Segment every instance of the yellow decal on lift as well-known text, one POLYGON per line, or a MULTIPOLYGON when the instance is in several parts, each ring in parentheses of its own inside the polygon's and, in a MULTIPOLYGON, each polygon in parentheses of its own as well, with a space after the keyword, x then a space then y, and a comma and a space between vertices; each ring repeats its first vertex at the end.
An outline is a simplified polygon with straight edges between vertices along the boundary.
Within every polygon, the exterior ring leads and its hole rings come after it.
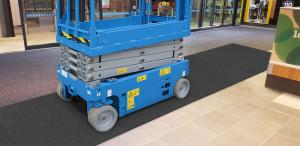
POLYGON ((138 76, 137 78, 137 82, 141 82, 147 80, 147 75, 141 75, 143 76, 138 76))
POLYGON ((82 37, 78 37, 78 40, 83 43, 86 44, 88 44, 88 40, 86 40, 86 39, 82 37))
POLYGON ((136 88, 136 89, 131 90, 127 92, 127 110, 133 109, 135 106, 135 97, 139 96, 140 94, 140 88, 136 88))
POLYGON ((62 32, 63 36, 64 36, 68 39, 74 38, 73 37, 65 32, 62 32))
POLYGON ((128 68, 124 67, 119 68, 117 70, 117 74, 124 74, 128 72, 128 68))
POLYGON ((167 75, 171 73, 171 67, 166 67, 168 68, 164 68, 160 70, 160 76, 162 76, 167 75))

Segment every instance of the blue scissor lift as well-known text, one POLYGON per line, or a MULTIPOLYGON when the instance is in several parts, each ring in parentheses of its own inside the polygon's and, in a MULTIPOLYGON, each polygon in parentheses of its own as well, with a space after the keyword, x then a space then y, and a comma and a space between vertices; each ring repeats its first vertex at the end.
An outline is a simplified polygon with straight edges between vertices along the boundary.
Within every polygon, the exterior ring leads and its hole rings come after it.
POLYGON ((170 98, 174 96, 180 99, 186 98, 190 88, 190 82, 185 78, 189 73, 189 62, 184 59, 182 51, 183 47, 183 37, 190 36, 190 26, 191 0, 135 0, 135 5, 130 11, 120 13, 113 11, 108 13, 98 12, 95 10, 100 0, 57 0, 57 33, 56 31, 57 42, 61 44, 61 52, 60 57, 61 61, 57 68, 57 75, 59 82, 57 88, 58 95, 65 101, 69 101, 74 97, 78 97, 86 102, 86 109, 88 116, 88 121, 97 131, 102 132, 108 131, 113 128, 118 118, 163 100, 170 98), (102 16, 114 15, 115 12, 124 16, 120 18, 106 19, 102 16))

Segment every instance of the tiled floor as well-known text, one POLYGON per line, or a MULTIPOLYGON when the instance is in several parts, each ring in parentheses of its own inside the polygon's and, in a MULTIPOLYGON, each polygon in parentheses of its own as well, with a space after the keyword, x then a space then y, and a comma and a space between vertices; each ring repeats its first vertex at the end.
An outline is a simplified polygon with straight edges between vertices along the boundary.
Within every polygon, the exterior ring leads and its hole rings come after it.
MULTIPOLYGON (((288 104, 284 105, 279 102, 274 102, 277 97, 282 96, 292 96, 275 90, 269 89, 264 87, 266 73, 262 73, 237 84, 177 110, 121 135, 102 144, 104 146, 124 145, 131 146, 140 146, 144 145, 151 146, 174 146, 178 145, 187 146, 195 145, 222 146, 241 146, 245 145, 254 146, 258 145, 273 146, 300 146, 300 110, 293 108, 288 104)), ((299 99, 293 99, 300 101, 300 96, 299 99)))
MULTIPOLYGON (((55 37, 55 32, 53 31, 44 31, 48 29, 43 28, 45 29, 39 27, 38 29, 29 32, 26 37, 27 37, 27 45, 30 46, 39 45, 43 44, 54 43, 56 42, 55 37)), ((0 54, 6 53, 17 52, 21 52, 25 51, 24 42, 22 33, 18 33, 15 37, 4 38, 0 38, 0 54)), ((30 29, 32 30, 31 27, 30 29)))
MULTIPOLYGON (((300 110, 294 109, 295 105, 291 105, 289 101, 298 99, 287 94, 269 89, 265 88, 264 85, 266 74, 262 73, 237 84, 186 106, 132 130, 102 144, 110 146, 117 145, 136 146, 149 145, 147 146, 158 145, 220 145, 239 146, 243 145, 290 146, 300 146, 300 110)), ((0 81, 3 85, 0 89, 0 106, 3 106, 51 93, 55 92, 56 79, 55 76, 55 68, 58 61, 59 49, 38 50, 28 52, 5 54, 0 55, 0 64, 6 68, 0 71, 0 81), (15 78, 16 73, 20 78, 15 78), (22 92, 15 92, 16 89, 22 92), (12 88, 8 85, 15 86, 12 88), (18 68, 14 67, 18 64, 18 68)), ((271 49, 274 35, 274 30, 270 30, 238 26, 240 27, 228 27, 212 30, 193 33, 192 36, 185 39, 186 54, 191 54, 204 51, 231 43, 235 43, 265 50, 271 49)), ((0 39, 0 52, 5 52, 9 51, 6 46, 11 46, 15 47, 22 46, 22 41, 15 40, 11 41, 0 39)))
POLYGON ((5 53, 13 52, 17 52, 24 51, 25 50, 24 46, 23 37, 20 35, 16 35, 16 37, 6 38, 0 38, 0 54, 5 53))

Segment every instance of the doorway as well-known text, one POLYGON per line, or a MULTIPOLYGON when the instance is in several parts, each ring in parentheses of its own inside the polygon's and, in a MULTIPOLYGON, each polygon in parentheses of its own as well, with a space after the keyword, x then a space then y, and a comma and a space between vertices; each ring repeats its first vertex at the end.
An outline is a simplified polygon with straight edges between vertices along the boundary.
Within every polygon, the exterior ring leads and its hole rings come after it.
POLYGON ((56 42, 55 31, 55 0, 19 0, 20 6, 20 12, 22 16, 21 19, 22 25, 24 26, 23 33, 25 48, 26 50, 42 48, 58 46, 56 42))
POLYGON ((193 0, 192 20, 191 24, 192 28, 209 28, 227 25, 234 25, 236 21, 236 19, 238 19, 241 17, 237 17, 237 10, 240 10, 241 6, 241 0, 193 0))

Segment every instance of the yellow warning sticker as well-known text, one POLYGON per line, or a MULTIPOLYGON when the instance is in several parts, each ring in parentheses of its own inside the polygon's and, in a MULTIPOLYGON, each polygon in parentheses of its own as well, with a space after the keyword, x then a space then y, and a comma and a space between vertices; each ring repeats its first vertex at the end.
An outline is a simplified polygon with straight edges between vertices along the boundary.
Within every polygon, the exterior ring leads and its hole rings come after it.
POLYGON ((160 76, 162 76, 167 75, 171 73, 171 67, 166 67, 168 68, 164 68, 160 70, 160 76))
POLYGON ((147 75, 141 75, 143 76, 138 76, 137 78, 137 82, 141 82, 147 80, 147 75))
POLYGON ((135 106, 135 97, 139 96, 140 94, 140 88, 136 88, 136 89, 131 90, 127 92, 127 110, 133 109, 135 106))
POLYGON ((128 72, 128 68, 124 67, 119 68, 117 70, 117 74, 124 74, 128 72))

